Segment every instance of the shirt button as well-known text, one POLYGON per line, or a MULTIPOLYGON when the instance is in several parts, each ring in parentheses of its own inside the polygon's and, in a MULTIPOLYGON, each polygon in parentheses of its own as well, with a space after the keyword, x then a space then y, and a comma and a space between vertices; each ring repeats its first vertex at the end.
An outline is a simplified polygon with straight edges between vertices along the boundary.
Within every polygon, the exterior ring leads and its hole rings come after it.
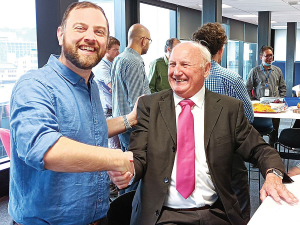
POLYGON ((94 123, 97 123, 97 121, 98 120, 94 119, 94 123))
POLYGON ((99 204, 101 201, 101 199, 98 199, 99 204))
POLYGON ((169 179, 168 178, 164 178, 164 183, 169 183, 169 179))
POLYGON ((97 173, 100 175, 98 176, 101 176, 101 172, 97 173))
POLYGON ((80 82, 83 82, 83 79, 80 79, 80 82))
POLYGON ((159 210, 156 210, 155 215, 158 216, 159 216, 159 210))

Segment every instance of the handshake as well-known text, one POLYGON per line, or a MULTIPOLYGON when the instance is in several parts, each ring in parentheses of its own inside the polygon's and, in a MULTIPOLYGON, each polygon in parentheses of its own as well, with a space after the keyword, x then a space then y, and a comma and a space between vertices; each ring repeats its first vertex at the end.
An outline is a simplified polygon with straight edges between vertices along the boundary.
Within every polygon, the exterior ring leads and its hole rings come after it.
POLYGON ((126 188, 129 184, 134 174, 133 154, 132 152, 124 152, 119 165, 117 169, 114 171, 107 171, 108 174, 113 183, 120 189, 122 189, 126 188))

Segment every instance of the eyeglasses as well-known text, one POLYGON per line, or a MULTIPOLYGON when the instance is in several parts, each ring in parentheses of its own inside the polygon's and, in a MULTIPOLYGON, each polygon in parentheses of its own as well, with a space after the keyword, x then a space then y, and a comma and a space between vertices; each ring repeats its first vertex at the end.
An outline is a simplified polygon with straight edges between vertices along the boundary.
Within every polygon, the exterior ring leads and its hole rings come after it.
POLYGON ((273 58, 273 54, 269 54, 271 55, 263 55, 263 57, 268 58, 273 58))
POLYGON ((146 37, 142 37, 139 39, 147 39, 149 42, 150 45, 152 43, 152 39, 146 37))

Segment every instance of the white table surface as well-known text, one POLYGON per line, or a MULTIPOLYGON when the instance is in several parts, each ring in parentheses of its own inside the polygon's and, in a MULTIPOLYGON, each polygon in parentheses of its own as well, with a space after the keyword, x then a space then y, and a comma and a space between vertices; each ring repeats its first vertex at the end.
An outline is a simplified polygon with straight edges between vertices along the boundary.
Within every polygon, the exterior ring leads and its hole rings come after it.
MULTIPOLYGON (((272 198, 268 196, 262 203, 252 217, 248 225, 300 225, 300 202, 296 205, 290 205, 282 201, 281 204, 275 202, 272 198)), ((287 189, 292 193, 300 200, 300 174, 291 178, 296 182, 290 184, 286 184, 287 189)))
POLYGON ((294 109, 298 108, 294 106, 295 107, 288 107, 285 111, 277 113, 254 113, 254 117, 269 118, 273 118, 290 119, 300 119, 300 113, 293 113, 293 109, 294 109))

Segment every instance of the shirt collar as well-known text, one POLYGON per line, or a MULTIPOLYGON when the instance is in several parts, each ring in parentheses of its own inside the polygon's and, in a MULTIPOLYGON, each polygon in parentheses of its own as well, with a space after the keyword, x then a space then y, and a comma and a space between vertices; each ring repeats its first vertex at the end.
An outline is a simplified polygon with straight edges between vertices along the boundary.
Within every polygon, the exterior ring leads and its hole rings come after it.
MULTIPOLYGON (((78 83, 83 78, 76 73, 71 70, 63 64, 58 60, 59 56, 57 55, 51 55, 47 63, 47 65, 51 67, 61 76, 68 81, 74 85, 78 83)), ((94 77, 94 75, 92 72, 89 78, 89 82, 90 84, 94 77)))
POLYGON ((143 60, 143 59, 139 53, 135 50, 131 48, 127 47, 126 47, 124 51, 124 52, 128 52, 132 54, 136 57, 140 59, 142 62, 143 60))
MULTIPOLYGON (((205 89, 204 84, 203 86, 195 95, 190 98, 189 99, 193 101, 197 107, 202 108, 204 102, 205 94, 205 89)), ((174 93, 173 92, 175 107, 179 104, 180 100, 181 101, 185 99, 179 96, 174 93)))
POLYGON ((168 67, 169 62, 165 54, 164 57, 164 61, 168 67))
POLYGON ((110 66, 112 65, 112 61, 111 63, 106 57, 103 57, 102 60, 107 64, 110 66))

